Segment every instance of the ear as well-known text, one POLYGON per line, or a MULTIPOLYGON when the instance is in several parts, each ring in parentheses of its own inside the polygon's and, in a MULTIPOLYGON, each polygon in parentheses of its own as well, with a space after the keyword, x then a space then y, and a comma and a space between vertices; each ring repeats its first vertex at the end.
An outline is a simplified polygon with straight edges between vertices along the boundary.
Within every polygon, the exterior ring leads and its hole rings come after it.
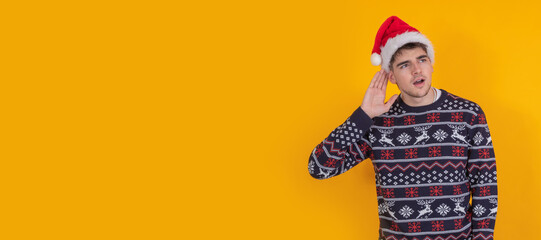
POLYGON ((396 84, 396 80, 392 71, 390 71, 389 76, 389 80, 392 84, 396 84))

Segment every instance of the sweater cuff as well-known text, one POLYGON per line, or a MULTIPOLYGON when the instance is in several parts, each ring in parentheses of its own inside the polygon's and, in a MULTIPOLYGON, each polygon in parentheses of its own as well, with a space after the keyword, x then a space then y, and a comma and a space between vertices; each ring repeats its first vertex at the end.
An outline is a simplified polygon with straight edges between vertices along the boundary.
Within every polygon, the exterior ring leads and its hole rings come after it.
POLYGON ((353 112, 354 113, 350 116, 349 120, 356 124, 357 125, 359 129, 363 130, 363 132, 365 132, 371 127, 374 122, 362 109, 360 106, 353 112))

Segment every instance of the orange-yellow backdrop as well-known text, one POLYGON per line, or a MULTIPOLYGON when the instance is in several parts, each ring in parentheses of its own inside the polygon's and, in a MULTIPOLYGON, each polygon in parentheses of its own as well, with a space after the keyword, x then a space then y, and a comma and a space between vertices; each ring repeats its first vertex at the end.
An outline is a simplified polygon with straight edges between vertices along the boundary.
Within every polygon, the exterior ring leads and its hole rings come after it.
MULTIPOLYGON (((2 3, 0 16, 2 24, 1 65, 2 134, 0 239, 376 239, 378 223, 372 164, 364 162, 343 175, 323 181, 312 179, 307 172, 308 156, 312 149, 360 105, 365 90, 378 67, 370 66, 369 58, 377 29, 388 16, 397 15, 429 37, 435 46, 434 85, 479 103, 487 115, 497 157, 499 189, 499 209, 495 235, 497 239, 534 239, 538 233, 540 206, 541 166, 537 152, 540 144, 539 71, 541 21, 538 17, 539 4, 529 1, 452 1, 282 1, 33 1, 2 3)), ((388 90, 388 96, 399 92, 394 84, 388 90)))

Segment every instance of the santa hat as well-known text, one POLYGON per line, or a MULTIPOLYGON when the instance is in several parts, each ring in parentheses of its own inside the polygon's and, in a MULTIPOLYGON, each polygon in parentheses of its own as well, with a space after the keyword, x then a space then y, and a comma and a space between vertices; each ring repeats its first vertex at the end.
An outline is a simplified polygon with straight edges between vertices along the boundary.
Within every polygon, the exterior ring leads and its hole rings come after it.
POLYGON ((410 26, 396 16, 391 16, 381 25, 377 33, 374 46, 372 51, 371 60, 372 65, 376 66, 381 64, 383 69, 387 72, 390 72, 389 65, 391 58, 398 48, 408 43, 415 42, 419 42, 425 44, 427 47, 427 54, 433 64, 434 62, 434 51, 431 42, 422 34, 416 29, 410 26))

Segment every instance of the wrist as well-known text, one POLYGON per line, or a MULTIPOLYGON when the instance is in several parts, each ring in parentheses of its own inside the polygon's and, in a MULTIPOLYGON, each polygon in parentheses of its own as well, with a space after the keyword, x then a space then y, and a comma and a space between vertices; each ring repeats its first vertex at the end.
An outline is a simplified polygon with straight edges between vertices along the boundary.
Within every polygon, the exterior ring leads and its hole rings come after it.
POLYGON ((370 111, 366 111, 368 110, 362 106, 361 107, 361 108, 365 113, 367 115, 372 119, 375 117, 370 111))

